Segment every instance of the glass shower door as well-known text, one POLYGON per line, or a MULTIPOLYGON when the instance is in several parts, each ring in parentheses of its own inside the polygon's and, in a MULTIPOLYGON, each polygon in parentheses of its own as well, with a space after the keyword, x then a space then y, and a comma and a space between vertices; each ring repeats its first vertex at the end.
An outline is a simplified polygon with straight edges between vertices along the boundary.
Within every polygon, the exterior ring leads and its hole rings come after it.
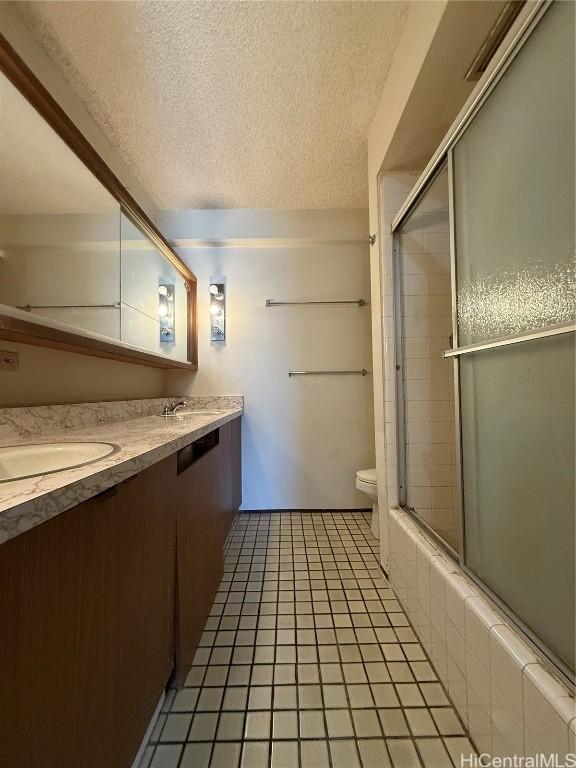
POLYGON ((574 663, 575 581, 574 558, 574 425, 576 416, 574 390, 575 348, 573 334, 567 334, 466 354, 460 359, 460 382, 465 538, 465 564, 536 635, 571 669, 574 663))
POLYGON ((456 500, 456 451, 454 421, 454 394, 452 362, 442 357, 442 353, 450 343, 452 328, 450 265, 448 172, 444 167, 399 231, 396 238, 396 273, 398 300, 396 321, 400 337, 397 342, 398 410, 403 416, 399 449, 399 502, 456 554, 460 544, 456 500))
POLYGON ((575 622, 575 398, 574 285, 575 232, 574 71, 574 3, 558 3, 552 5, 452 151, 456 276, 462 487, 465 566, 522 625, 530 636, 567 672, 574 672, 575 622))

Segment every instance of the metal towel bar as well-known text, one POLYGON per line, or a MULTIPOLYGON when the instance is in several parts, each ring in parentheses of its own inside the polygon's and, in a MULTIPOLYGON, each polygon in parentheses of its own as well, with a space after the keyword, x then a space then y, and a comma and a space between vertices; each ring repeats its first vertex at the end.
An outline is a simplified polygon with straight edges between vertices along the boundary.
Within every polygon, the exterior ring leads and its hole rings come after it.
POLYGON ((265 306, 268 307, 292 305, 325 305, 348 304, 354 304, 360 307, 368 305, 364 299, 360 298, 361 299, 347 300, 320 300, 298 301, 278 301, 271 299, 266 299, 265 306))
POLYGON ((368 370, 364 368, 356 370, 318 370, 288 371, 288 377, 306 375, 358 375, 365 376, 369 374, 368 370))
POLYGON ((81 305, 83 304, 71 305, 62 304, 58 305, 32 305, 28 304, 24 305, 18 305, 16 308, 21 310, 30 311, 34 309, 85 309, 83 308, 92 309, 106 309, 110 308, 119 309, 121 306, 120 301, 112 304, 99 304, 81 305))
POLYGON ((576 331, 576 324, 572 322, 562 324, 558 324, 539 331, 527 331, 512 335, 497 337, 480 342, 456 348, 449 349, 443 352, 443 358, 458 357, 470 353, 497 348, 523 342, 535 340, 561 334, 572 333, 576 331))

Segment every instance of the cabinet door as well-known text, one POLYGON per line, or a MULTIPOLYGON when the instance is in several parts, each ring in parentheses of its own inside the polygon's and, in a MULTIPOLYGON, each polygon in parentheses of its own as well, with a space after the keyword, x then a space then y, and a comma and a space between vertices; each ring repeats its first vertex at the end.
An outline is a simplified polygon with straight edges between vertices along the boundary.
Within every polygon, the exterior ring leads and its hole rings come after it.
POLYGON ((175 567, 175 519, 169 496, 175 473, 174 456, 127 481, 0 546, 0 666, 2 677, 0 688, 0 765, 4 768, 126 768, 130 766, 172 668, 173 632, 173 587, 175 567))
POLYGON ((221 485, 224 474, 220 469, 221 447, 220 442, 188 466, 180 468, 176 484, 177 532, 177 615, 176 638, 176 682, 181 685, 190 666, 222 575, 223 563, 221 536, 219 526, 221 485))
POLYGON ((232 519, 241 505, 242 501, 242 456, 241 433, 242 419, 239 418, 229 423, 230 430, 231 452, 232 515, 232 519))
POLYGON ((241 419, 239 418, 226 424, 220 431, 220 450, 219 463, 222 476, 220 483, 218 518, 220 546, 224 546, 231 526, 242 499, 241 446, 241 419))
POLYGON ((215 440, 216 432, 206 437, 213 444, 195 460, 193 450, 187 449, 190 464, 181 461, 177 484, 177 572, 176 684, 182 684, 191 664, 223 573, 223 547, 238 504, 238 485, 241 481, 239 446, 240 430, 240 418, 220 427, 215 440))

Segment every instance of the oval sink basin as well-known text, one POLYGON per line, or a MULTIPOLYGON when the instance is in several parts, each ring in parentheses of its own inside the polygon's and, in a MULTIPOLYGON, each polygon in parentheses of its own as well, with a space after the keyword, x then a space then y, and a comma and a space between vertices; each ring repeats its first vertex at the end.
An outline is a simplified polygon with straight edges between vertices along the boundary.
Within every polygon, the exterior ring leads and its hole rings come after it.
POLYGON ((81 466, 106 457, 116 450, 116 446, 112 444, 99 442, 61 442, 55 443, 34 444, 0 447, 0 482, 4 482, 46 474, 81 466))

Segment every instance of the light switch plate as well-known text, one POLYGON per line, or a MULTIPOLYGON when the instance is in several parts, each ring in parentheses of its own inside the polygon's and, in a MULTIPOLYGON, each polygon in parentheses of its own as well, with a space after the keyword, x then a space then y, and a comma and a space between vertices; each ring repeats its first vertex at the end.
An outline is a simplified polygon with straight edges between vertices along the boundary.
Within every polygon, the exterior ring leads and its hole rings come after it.
POLYGON ((7 370, 15 372, 19 370, 20 361, 20 357, 19 353, 11 351, 4 350, 0 350, 0 370, 7 370))

